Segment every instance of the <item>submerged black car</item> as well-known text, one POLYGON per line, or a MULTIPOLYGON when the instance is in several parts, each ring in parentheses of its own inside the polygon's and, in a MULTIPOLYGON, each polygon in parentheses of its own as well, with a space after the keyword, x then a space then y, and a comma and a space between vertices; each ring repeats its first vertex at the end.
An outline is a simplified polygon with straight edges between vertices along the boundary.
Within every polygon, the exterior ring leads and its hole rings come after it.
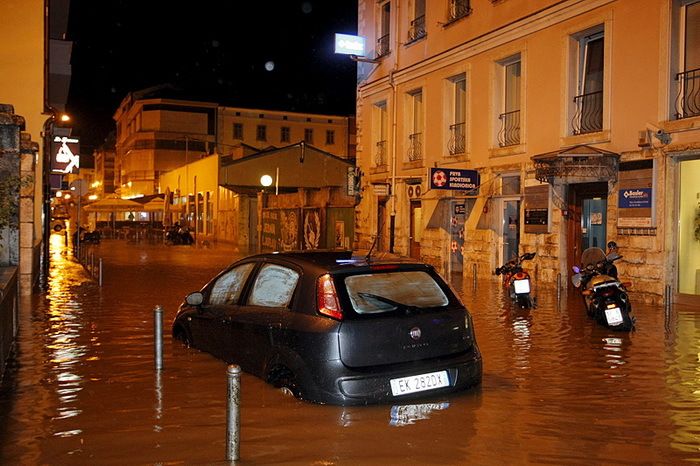
POLYGON ((482 376, 482 361, 470 315, 457 296, 429 264, 404 261, 376 261, 353 257, 349 251, 305 251, 254 255, 237 262, 220 273, 199 291, 188 295, 173 322, 173 336, 192 346, 232 363, 278 387, 284 387, 297 397, 315 402, 347 405, 400 401, 458 391, 480 383, 482 376))

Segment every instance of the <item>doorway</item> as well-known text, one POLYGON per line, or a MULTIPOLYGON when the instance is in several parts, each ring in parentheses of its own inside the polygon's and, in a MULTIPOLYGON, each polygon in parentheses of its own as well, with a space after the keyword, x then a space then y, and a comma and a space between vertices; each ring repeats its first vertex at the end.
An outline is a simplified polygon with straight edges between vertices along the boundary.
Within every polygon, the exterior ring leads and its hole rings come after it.
POLYGON ((607 206, 608 186, 606 182, 597 182, 595 183, 582 183, 569 185, 568 192, 567 227, 567 270, 571 270, 574 265, 579 265, 582 251, 590 247, 599 247, 605 251, 607 240, 607 206))
POLYGON ((499 264, 503 264, 512 259, 516 258, 519 254, 520 226, 520 199, 501 199, 502 206, 500 210, 501 216, 501 238, 502 244, 500 250, 499 264))
POLYGON ((420 260, 420 244, 422 232, 422 207, 420 201, 410 201, 410 225, 409 248, 409 257, 420 260))
POLYGON ((377 211, 377 230, 375 242, 376 246, 375 247, 376 251, 381 252, 387 251, 386 242, 386 230, 387 206, 387 201, 386 197, 378 198, 377 211))
POLYGON ((700 178, 700 159, 679 161, 678 203, 678 229, 677 233, 678 255, 678 275, 677 302, 695 305, 700 303, 700 188, 697 183, 700 178))

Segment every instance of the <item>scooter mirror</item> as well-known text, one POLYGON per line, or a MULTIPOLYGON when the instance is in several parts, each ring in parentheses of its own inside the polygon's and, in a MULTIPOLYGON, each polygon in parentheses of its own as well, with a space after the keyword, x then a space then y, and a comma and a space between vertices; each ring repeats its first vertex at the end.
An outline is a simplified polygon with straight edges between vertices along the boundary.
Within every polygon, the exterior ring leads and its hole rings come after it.
POLYGON ((571 279, 574 286, 574 287, 578 288, 581 286, 582 280, 580 273, 575 273, 577 274, 573 275, 571 279))

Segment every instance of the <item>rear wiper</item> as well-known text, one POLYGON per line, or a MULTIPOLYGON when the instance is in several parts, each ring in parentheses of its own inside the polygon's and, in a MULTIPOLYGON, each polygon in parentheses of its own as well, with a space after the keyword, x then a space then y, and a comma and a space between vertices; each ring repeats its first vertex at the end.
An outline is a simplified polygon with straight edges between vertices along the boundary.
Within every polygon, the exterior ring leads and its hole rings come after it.
POLYGON ((418 309, 416 306, 414 306, 398 302, 386 297, 364 292, 359 292, 357 295, 365 299, 369 299, 379 301, 389 305, 393 306, 399 310, 404 310, 407 312, 412 312, 418 309))

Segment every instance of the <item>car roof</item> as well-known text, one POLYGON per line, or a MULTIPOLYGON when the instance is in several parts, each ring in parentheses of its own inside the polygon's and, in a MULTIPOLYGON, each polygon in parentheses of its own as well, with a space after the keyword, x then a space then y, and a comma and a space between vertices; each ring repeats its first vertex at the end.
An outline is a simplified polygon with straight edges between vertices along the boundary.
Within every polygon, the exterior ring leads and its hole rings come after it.
POLYGON ((364 267, 393 264, 414 265, 425 267, 430 267, 429 265, 414 259, 405 258, 393 255, 388 256, 380 254, 368 257, 367 255, 359 254, 349 250, 297 250, 293 251, 287 251, 258 254, 250 258, 265 259, 280 259, 289 261, 297 264, 301 266, 310 266, 325 269, 331 271, 359 267, 364 267))

